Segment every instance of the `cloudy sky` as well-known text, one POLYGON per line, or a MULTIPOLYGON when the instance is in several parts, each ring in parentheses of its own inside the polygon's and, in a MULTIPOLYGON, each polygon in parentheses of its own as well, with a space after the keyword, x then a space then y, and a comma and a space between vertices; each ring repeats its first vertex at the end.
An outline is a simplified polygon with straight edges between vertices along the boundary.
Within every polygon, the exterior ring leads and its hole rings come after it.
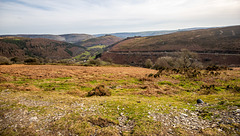
POLYGON ((45 33, 52 34, 77 33, 84 33, 93 34, 102 33, 125 32, 143 31, 162 30, 180 29, 194 27, 212 27, 219 26, 240 25, 240 0, 0 0, 0 34, 27 34, 31 33, 36 34, 41 34, 45 33))

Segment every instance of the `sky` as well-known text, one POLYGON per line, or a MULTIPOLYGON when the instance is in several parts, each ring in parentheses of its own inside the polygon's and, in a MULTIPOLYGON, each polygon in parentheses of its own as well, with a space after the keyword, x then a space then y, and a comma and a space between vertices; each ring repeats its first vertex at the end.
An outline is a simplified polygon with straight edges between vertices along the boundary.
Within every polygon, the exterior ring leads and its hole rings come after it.
POLYGON ((97 34, 104 33, 127 32, 151 31, 162 30, 172 30, 196 27, 215 27, 236 25, 240 25, 240 0, 0 0, 0 34, 57 34, 78 33, 97 34))

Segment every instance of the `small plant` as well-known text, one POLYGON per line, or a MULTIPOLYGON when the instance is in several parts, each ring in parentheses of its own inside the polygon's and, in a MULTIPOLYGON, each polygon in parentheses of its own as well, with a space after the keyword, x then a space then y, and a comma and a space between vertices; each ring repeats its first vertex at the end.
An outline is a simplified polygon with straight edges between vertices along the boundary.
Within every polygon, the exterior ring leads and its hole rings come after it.
POLYGON ((107 89, 106 89, 104 85, 100 85, 98 86, 89 92, 88 93, 87 97, 88 96, 95 96, 93 95, 98 96, 110 96, 111 94, 111 92, 107 89))
POLYGON ((148 75, 148 77, 153 77, 155 75, 151 73, 151 74, 148 75))
POLYGON ((206 69, 206 70, 211 71, 215 71, 219 69, 219 67, 218 67, 214 65, 215 66, 208 66, 206 69))

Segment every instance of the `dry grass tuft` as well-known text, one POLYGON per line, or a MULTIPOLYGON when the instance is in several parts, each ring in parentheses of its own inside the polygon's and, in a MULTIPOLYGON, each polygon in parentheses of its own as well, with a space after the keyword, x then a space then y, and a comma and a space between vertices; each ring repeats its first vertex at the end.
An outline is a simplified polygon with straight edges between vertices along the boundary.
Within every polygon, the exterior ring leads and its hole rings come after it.
POLYGON ((98 86, 89 92, 88 93, 87 97, 88 96, 95 96, 93 95, 98 96, 110 96, 111 94, 111 92, 107 89, 106 89, 104 85, 100 85, 98 86))

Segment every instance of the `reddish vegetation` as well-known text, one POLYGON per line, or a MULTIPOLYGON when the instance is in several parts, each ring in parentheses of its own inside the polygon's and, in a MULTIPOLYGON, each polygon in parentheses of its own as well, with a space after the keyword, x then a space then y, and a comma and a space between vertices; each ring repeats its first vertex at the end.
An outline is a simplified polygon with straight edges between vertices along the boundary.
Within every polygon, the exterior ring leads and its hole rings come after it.
POLYGON ((25 38, 13 37, 11 38, 6 38, 0 39, 0 56, 13 57, 17 57, 21 59, 22 59, 28 56, 29 56, 52 59, 63 59, 70 58, 75 55, 77 55, 85 51, 84 50, 84 49, 78 46, 75 46, 71 44, 64 42, 57 41, 46 39, 33 39, 25 38))
POLYGON ((157 36, 143 37, 129 38, 115 45, 110 51, 175 51, 184 48, 188 49, 192 51, 210 52, 212 51, 217 52, 215 51, 230 52, 235 52, 239 53, 240 51, 239 39, 240 37, 240 26, 235 26, 231 27, 217 28, 190 31, 182 32, 178 32, 170 34, 157 36))
POLYGON ((159 57, 169 55, 173 52, 179 51, 179 50, 184 48, 194 52, 197 52, 203 61, 205 63, 231 65, 240 66, 240 26, 232 26, 234 27, 229 27, 208 29, 180 32, 165 35, 146 37, 139 37, 129 38, 123 41, 118 43, 111 48, 108 52, 106 52, 102 55, 102 59, 107 60, 111 58, 113 62, 123 64, 127 64, 142 65, 146 59, 152 59, 153 62, 159 57))
POLYGON ((0 65, 0 74, 9 74, 16 77, 26 77, 32 79, 46 79, 50 78, 71 77, 78 77, 80 81, 81 80, 87 81, 96 80, 105 80, 107 81, 112 80, 116 78, 133 77, 144 77, 146 73, 147 74, 154 73, 157 71, 143 68, 129 67, 92 67, 72 66, 51 65, 0 65), (103 74, 109 76, 105 77, 104 78, 103 74))

